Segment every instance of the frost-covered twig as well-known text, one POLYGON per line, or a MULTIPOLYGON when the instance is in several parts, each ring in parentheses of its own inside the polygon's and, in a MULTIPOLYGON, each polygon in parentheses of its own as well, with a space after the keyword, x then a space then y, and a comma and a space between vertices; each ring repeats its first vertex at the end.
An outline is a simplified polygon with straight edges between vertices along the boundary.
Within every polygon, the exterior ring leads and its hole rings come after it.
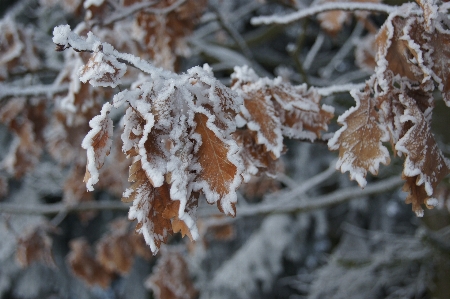
POLYGON ((142 59, 131 54, 118 52, 113 46, 105 42, 102 43, 92 32, 88 32, 86 40, 70 30, 70 25, 61 25, 54 28, 53 35, 53 41, 57 46, 57 50, 62 51, 68 48, 72 48, 76 51, 83 52, 101 52, 105 55, 116 58, 120 62, 130 65, 152 76, 156 76, 169 79, 173 78, 176 74, 155 66, 149 62, 142 59))
POLYGON ((314 6, 307 9, 303 9, 293 13, 285 15, 278 15, 255 17, 250 20, 253 25, 272 24, 288 24, 299 20, 303 18, 309 17, 327 11, 341 10, 348 11, 356 11, 361 10, 366 11, 381 12, 390 14, 395 11, 398 7, 383 4, 379 4, 363 2, 359 3, 350 3, 348 2, 344 3, 335 2, 331 3, 327 3, 320 5, 314 6))
POLYGON ((337 161, 333 161, 330 165, 330 167, 324 171, 310 178, 303 182, 295 188, 289 191, 285 192, 279 192, 269 196, 272 197, 277 197, 283 200, 283 202, 287 202, 292 200, 304 194, 309 190, 317 186, 329 178, 336 173, 335 165, 337 161))
POLYGON ((121 20, 125 18, 138 12, 143 10, 148 13, 159 14, 166 14, 174 10, 187 1, 185 0, 179 0, 167 7, 163 8, 149 8, 158 3, 158 1, 144 2, 140 3, 136 3, 132 5, 127 7, 123 7, 121 11, 114 14, 108 17, 105 21, 101 23, 104 26, 110 25, 117 21, 121 20))
POLYGON ((253 216, 258 214, 289 213, 307 212, 313 210, 332 206, 343 203, 355 198, 378 194, 391 190, 396 188, 404 182, 401 178, 397 177, 392 178, 368 185, 364 190, 358 187, 345 188, 345 189, 336 191, 330 194, 319 196, 307 201, 293 201, 288 204, 283 201, 283 205, 278 205, 276 201, 269 203, 265 203, 241 208, 238 210, 237 217, 244 217, 253 216))
POLYGON ((365 83, 356 84, 350 83, 351 84, 336 85, 320 88, 316 88, 317 92, 321 95, 324 96, 328 96, 332 94, 337 93, 348 92, 354 89, 361 90, 365 87, 365 83))
POLYGON ((320 33, 317 37, 313 45, 305 58, 303 63, 303 67, 305 70, 309 70, 310 66, 311 66, 313 61, 321 47, 325 39, 325 35, 322 33, 320 33))
POLYGON ((55 94, 64 92, 68 90, 69 86, 68 84, 52 85, 35 85, 26 87, 18 86, 14 86, 0 83, 0 99, 10 97, 29 96, 45 95, 49 98, 55 94))

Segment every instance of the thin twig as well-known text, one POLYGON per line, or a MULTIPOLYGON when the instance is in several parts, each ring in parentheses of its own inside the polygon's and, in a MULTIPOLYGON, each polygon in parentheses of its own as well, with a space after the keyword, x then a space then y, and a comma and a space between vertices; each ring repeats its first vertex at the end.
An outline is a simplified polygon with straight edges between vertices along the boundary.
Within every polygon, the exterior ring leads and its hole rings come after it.
POLYGON ((267 203, 245 207, 244 207, 238 211, 238 217, 246 217, 261 214, 284 213, 292 213, 305 212, 317 209, 324 208, 341 204, 350 200, 356 198, 382 193, 396 188, 404 182, 400 177, 394 177, 370 185, 363 189, 359 187, 352 187, 336 191, 330 194, 325 195, 313 198, 307 201, 293 201, 289 204, 284 203, 282 206, 278 206, 276 202, 268 204, 267 203))
POLYGON ((307 9, 303 9, 293 13, 284 15, 276 15, 255 17, 251 19, 251 25, 275 24, 288 24, 299 20, 308 17, 327 11, 343 10, 344 11, 356 11, 360 10, 367 11, 380 12, 389 14, 393 12, 399 7, 382 4, 369 3, 365 2, 357 3, 334 3, 327 3, 320 5, 314 6, 307 9))
POLYGON ((67 205, 66 203, 44 204, 33 204, 27 205, 11 203, 0 203, 0 213, 13 214, 40 215, 57 215, 62 211, 66 213, 109 210, 125 211, 129 209, 129 205, 118 201, 93 201, 91 202, 86 202, 75 205, 67 205))
POLYGON ((55 94, 65 92, 69 89, 69 84, 64 83, 59 85, 35 85, 26 87, 18 86, 14 86, 0 83, 0 99, 11 97, 27 96, 46 95, 47 97, 51 97, 55 94))
POLYGON ((103 22, 101 22, 101 25, 104 26, 110 25, 117 21, 121 20, 138 12, 143 10, 147 13, 157 14, 161 15, 166 14, 174 10, 187 1, 185 0, 178 0, 178 1, 167 7, 159 9, 157 8, 150 9, 150 7, 158 3, 158 1, 138 3, 132 5, 127 7, 122 7, 122 10, 118 13, 114 14, 108 18, 103 22))
POLYGON ((321 95, 324 96, 328 96, 335 93, 339 93, 348 92, 354 89, 361 90, 365 87, 366 83, 362 83, 356 84, 351 83, 349 84, 335 85, 327 87, 320 88, 316 88, 317 92, 321 95))

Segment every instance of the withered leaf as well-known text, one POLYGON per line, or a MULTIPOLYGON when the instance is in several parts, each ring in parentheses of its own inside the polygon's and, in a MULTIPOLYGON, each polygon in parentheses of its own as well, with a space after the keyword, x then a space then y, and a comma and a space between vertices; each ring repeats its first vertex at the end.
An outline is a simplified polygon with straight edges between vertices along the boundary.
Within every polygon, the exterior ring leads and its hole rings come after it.
POLYGON ((206 197, 209 202, 217 202, 219 209, 230 215, 234 216, 236 212, 235 205, 237 199, 235 192, 241 181, 237 166, 229 161, 229 156, 230 146, 216 136, 216 134, 207 126, 208 118, 204 114, 196 113, 194 119, 197 125, 195 130, 201 137, 202 142, 197 153, 199 159, 199 163, 202 169, 197 178, 197 182, 201 187, 205 193, 206 197))
POLYGON ((47 266, 52 267, 56 267, 53 257, 52 250, 52 239, 48 235, 46 229, 41 226, 37 226, 24 235, 19 237, 17 241, 17 245, 16 258, 19 263, 22 267, 27 267, 32 263, 38 261, 44 262, 47 266))
POLYGON ((352 91, 351 93, 356 102, 356 107, 352 107, 338 118, 338 122, 344 126, 335 133, 333 138, 329 140, 328 145, 330 150, 339 150, 339 158, 336 166, 343 172, 349 171, 351 180, 356 180, 362 188, 366 185, 366 177, 368 170, 373 174, 378 174, 379 162, 386 165, 390 163, 390 158, 389 153, 386 147, 382 145, 382 141, 388 141, 388 135, 385 128, 379 122, 379 116, 377 110, 375 109, 376 101, 370 94, 370 89, 364 92, 352 91))
POLYGON ((157 299, 193 299, 197 297, 198 292, 195 288, 188 271, 188 266, 181 254, 177 252, 173 252, 166 250, 161 256, 153 270, 153 272, 149 278, 145 281, 145 286, 153 291, 154 294, 157 299))
POLYGON ((450 172, 450 168, 447 160, 438 147, 433 135, 430 130, 430 125, 419 108, 415 100, 405 94, 400 96, 400 101, 405 107, 404 115, 399 119, 403 123, 411 123, 412 125, 402 138, 398 141, 395 147, 397 151, 406 155, 403 173, 404 177, 408 177, 407 184, 411 190, 407 200, 413 203, 413 209, 419 212, 420 204, 425 203, 427 198, 432 197, 437 186, 444 177, 450 172), (414 178, 416 186, 423 186, 420 192, 415 191, 410 178, 414 178))
POLYGON ((113 134, 113 123, 108 115, 113 105, 106 103, 101 110, 101 114, 93 118, 89 123, 90 127, 92 128, 85 137, 82 143, 82 147, 87 150, 87 158, 86 173, 83 182, 85 182, 88 190, 92 191, 94 190, 93 185, 99 181, 99 169, 103 166, 106 156, 109 155, 112 143, 111 138, 113 134))
POLYGON ((67 256, 66 260, 73 274, 83 280, 88 286, 98 285, 104 288, 109 286, 113 277, 113 273, 110 272, 106 269, 95 259, 90 246, 86 240, 82 238, 78 238, 70 241, 69 245, 71 250, 67 256))

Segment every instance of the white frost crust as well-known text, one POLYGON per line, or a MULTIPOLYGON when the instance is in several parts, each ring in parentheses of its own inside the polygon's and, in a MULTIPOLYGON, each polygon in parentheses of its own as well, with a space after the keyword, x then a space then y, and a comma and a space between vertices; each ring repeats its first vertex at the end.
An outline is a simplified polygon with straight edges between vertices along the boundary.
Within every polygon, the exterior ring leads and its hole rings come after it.
MULTIPOLYGON (((420 124, 424 122, 427 123, 427 122, 423 116, 418 120, 413 114, 415 114, 411 109, 419 109, 412 107, 408 103, 409 99, 406 99, 403 95, 399 95, 399 101, 407 107, 404 112, 404 114, 400 118, 401 123, 404 123, 410 121, 414 124, 395 145, 395 149, 400 152, 404 153, 406 157, 404 164, 404 168, 403 172, 405 176, 411 177, 418 176, 416 183, 417 186, 424 185, 425 190, 428 196, 432 196, 434 192, 432 185, 432 178, 427 174, 422 172, 424 160, 420 161, 419 163, 415 163, 410 159, 409 154, 409 150, 405 147, 405 142, 412 139, 411 132, 420 124)), ((429 149, 425 147, 423 150, 423 155, 426 155, 427 151, 433 151, 433 149, 429 149)), ((419 110, 417 113, 421 113, 419 110)), ((432 134, 429 131, 428 134, 432 134)))
POLYGON ((89 191, 94 191, 93 185, 99 181, 99 170, 104 163, 106 157, 109 153, 111 148, 112 141, 109 137, 113 135, 113 122, 108 116, 113 106, 109 103, 105 103, 101 109, 101 113, 90 120, 89 124, 92 129, 88 133, 83 140, 81 146, 87 150, 87 169, 90 173, 90 177, 86 183, 86 186, 89 191), (108 136, 108 140, 104 148, 99 151, 97 150, 98 157, 96 157, 96 150, 93 144, 93 139, 100 131, 102 135, 106 135, 108 136))
POLYGON ((138 144, 139 154, 141 158, 142 169, 144 170, 147 176, 151 181, 152 185, 155 187, 159 187, 163 185, 164 181, 164 175, 166 172, 166 166, 163 161, 157 161, 156 164, 151 162, 147 158, 149 154, 145 148, 145 144, 151 131, 155 124, 154 116, 150 113, 143 114, 146 121, 143 132, 143 135, 138 144))
POLYGON ((439 200, 435 198, 428 198, 426 204, 429 206, 433 207, 437 207, 439 203, 439 200))
POLYGON ((90 7, 91 6, 97 6, 97 7, 101 6, 104 2, 106 0, 84 0, 83 7, 86 9, 90 7))
POLYGON ((120 84, 122 78, 126 72, 127 68, 125 64, 120 62, 113 56, 106 55, 101 52, 95 52, 86 65, 79 69, 79 79, 85 84, 88 80, 91 85, 95 87, 99 86, 104 87, 115 87, 120 84))
POLYGON ((154 195, 150 193, 146 192, 146 190, 142 188, 138 188, 135 193, 137 193, 132 205, 129 210, 128 217, 131 221, 135 219, 143 225, 136 231, 143 235, 146 242, 150 247, 153 254, 156 254, 158 251, 158 247, 157 247, 154 239, 159 237, 154 234, 154 226, 152 222, 148 218, 148 214, 152 206, 154 199, 154 195))

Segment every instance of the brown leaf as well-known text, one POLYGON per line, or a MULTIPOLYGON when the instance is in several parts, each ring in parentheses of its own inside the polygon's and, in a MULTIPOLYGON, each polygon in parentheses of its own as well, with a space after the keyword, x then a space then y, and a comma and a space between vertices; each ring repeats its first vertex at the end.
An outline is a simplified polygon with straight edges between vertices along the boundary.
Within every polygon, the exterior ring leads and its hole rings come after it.
POLYGON ((40 261, 44 263, 50 267, 56 267, 53 257, 52 250, 52 239, 48 235, 47 229, 46 229, 41 226, 37 226, 30 231, 24 235, 19 237, 17 241, 17 245, 16 258, 19 263, 22 267, 28 267, 32 262, 40 261))
POLYGON ((145 286, 153 291, 154 295, 157 299, 193 299, 197 297, 198 292, 195 288, 188 271, 188 266, 181 254, 177 252, 171 252, 167 250, 159 259, 156 266, 153 268, 153 272, 149 278, 145 281, 145 286))
MULTIPOLYGON (((136 21, 138 28, 142 30, 143 38, 141 40, 145 52, 149 53, 155 64, 170 70, 177 70, 177 57, 186 52, 187 46, 184 39, 191 34, 194 28, 206 7, 208 1, 203 0, 199 1, 187 1, 181 5, 175 10, 163 15, 149 13, 142 11, 137 14, 136 21)), ((164 0, 157 3, 154 7, 158 9, 166 8, 174 2, 170 0, 164 0)))
POLYGON ((433 196, 437 186, 444 177, 450 172, 450 168, 446 159, 438 147, 433 135, 430 130, 430 126, 424 115, 414 100, 407 95, 401 95, 400 100, 405 107, 404 115, 401 119, 401 123, 411 123, 412 125, 402 138, 398 141, 395 147, 397 151, 406 155, 403 172, 403 176, 408 178, 406 185, 410 186, 405 188, 411 193, 408 197, 408 201, 413 203, 413 210, 420 214, 421 209, 419 204, 427 203, 427 199, 433 196), (413 187, 412 178, 416 179, 414 183, 417 187, 413 187), (424 187, 419 189, 420 185, 424 187))
POLYGON ((407 19, 397 16, 385 22, 378 34, 376 40, 378 49, 377 54, 377 61, 378 67, 385 73, 387 69, 391 71, 395 74, 397 74, 410 80, 417 83, 421 82, 424 77, 424 74, 421 68, 413 62, 418 54, 415 50, 410 47, 407 40, 403 39, 403 29, 407 23, 407 19))
POLYGON ((129 224, 128 220, 124 218, 120 218, 110 224, 111 227, 109 232, 103 236, 98 242, 96 246, 96 260, 106 269, 110 272, 116 272, 124 275, 129 272, 133 263, 135 253, 134 248, 129 231, 128 230, 129 224))
POLYGON ((265 151, 270 152, 274 159, 279 158, 283 149, 283 139, 281 131, 281 125, 279 117, 276 112, 270 96, 266 96, 263 91, 255 91, 247 94, 244 100, 244 108, 241 113, 243 113, 246 120, 248 129, 253 131, 257 134, 255 140, 257 144, 261 144, 265 147, 265 151))
POLYGON ((106 269, 95 259, 93 254, 91 248, 86 240, 82 238, 78 238, 70 241, 69 245, 71 250, 68 255, 66 259, 69 266, 74 275, 83 280, 88 286, 98 285, 104 288, 109 286, 114 275, 106 269))
POLYGON ((338 118, 338 122, 344 126, 336 132, 333 138, 329 140, 328 145, 330 150, 339 150, 339 159, 336 166, 343 172, 349 171, 351 180, 356 180, 362 188, 367 184, 365 178, 369 170, 374 175, 378 174, 379 162, 386 165, 390 163, 390 158, 388 150, 382 145, 382 141, 388 141, 388 136, 386 130, 379 122, 379 114, 375 108, 377 103, 371 95, 367 87, 365 92, 352 91, 352 95, 356 102, 356 107, 352 107, 338 118))
POLYGON ((101 114, 95 117, 89 122, 91 129, 82 142, 82 147, 87 150, 87 160, 86 171, 83 182, 85 182, 88 190, 93 191, 94 190, 93 185, 99 181, 99 174, 98 170, 103 166, 106 156, 109 155, 112 143, 111 139, 113 132, 113 123, 108 115, 112 107, 110 103, 105 103, 101 111, 101 114))
POLYGON ((278 160, 274 159, 273 155, 265 149, 263 145, 260 145, 255 142, 256 138, 255 135, 256 133, 252 131, 240 129, 235 132, 233 136, 240 148, 240 152, 246 172, 243 175, 245 182, 249 181, 253 175, 257 175, 259 172, 263 173, 267 173, 270 175, 276 175, 278 171, 278 160))
POLYGON ((170 196, 169 186, 165 183, 160 187, 153 187, 141 166, 141 161, 137 160, 130 168, 130 181, 134 181, 134 184, 126 191, 122 200, 126 202, 133 201, 133 206, 130 208, 129 215, 130 220, 138 220, 136 231, 143 234, 147 244, 151 247, 152 252, 156 254, 162 242, 167 242, 168 234, 172 232, 172 225, 170 220, 163 217, 167 206, 172 203, 170 196))
POLYGON ((202 142, 197 153, 202 170, 196 179, 201 186, 209 202, 216 202, 220 210, 227 214, 234 216, 236 214, 235 201, 236 203, 235 191, 240 184, 240 180, 237 166, 230 162, 228 158, 228 154, 230 149, 228 145, 216 136, 216 134, 208 128, 207 124, 208 118, 204 114, 196 113, 194 119, 197 125, 195 130, 201 137, 202 142))

